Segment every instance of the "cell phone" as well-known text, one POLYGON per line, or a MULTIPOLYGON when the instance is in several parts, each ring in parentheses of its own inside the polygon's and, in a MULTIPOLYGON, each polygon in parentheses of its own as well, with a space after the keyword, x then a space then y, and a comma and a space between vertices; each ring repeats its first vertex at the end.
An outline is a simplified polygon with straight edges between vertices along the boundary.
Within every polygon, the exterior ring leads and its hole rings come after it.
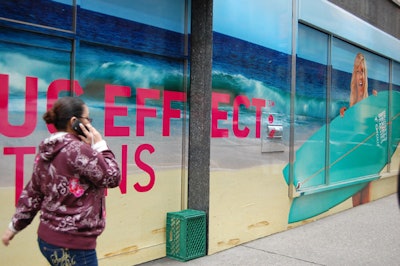
MULTIPOLYGON (((83 136, 86 137, 86 136, 83 132, 79 125, 80 123, 84 124, 79 120, 76 120, 72 125, 73 130, 77 132, 78 134, 83 136)), ((85 127, 89 132, 89 130, 85 125, 85 127)))

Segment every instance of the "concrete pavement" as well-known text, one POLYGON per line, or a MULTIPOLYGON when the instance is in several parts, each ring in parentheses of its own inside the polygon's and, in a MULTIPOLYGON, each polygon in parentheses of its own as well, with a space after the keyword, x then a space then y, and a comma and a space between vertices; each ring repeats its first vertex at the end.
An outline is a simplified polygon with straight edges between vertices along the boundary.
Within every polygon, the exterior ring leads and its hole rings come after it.
POLYGON ((141 266, 186 265, 195 266, 232 265, 245 266, 266 265, 341 265, 371 265, 400 266, 400 212, 396 193, 384 198, 347 210, 320 220, 260 239, 214 254, 185 262, 181 262, 167 257, 142 264, 141 266))

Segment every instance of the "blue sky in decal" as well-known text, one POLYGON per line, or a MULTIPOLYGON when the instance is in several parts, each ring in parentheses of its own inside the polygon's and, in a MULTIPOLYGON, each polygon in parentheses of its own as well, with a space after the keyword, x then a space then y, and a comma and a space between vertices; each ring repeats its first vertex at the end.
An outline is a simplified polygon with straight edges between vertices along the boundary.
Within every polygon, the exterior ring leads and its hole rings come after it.
POLYGON ((213 9, 214 13, 213 21, 214 31, 228 35, 237 38, 272 49, 289 54, 291 54, 291 20, 292 0, 282 0, 278 1, 272 0, 254 0, 250 3, 246 2, 234 0, 214 0, 214 5, 213 9))
POLYGON ((337 69, 351 73, 353 69, 354 59, 357 53, 362 52, 366 59, 368 70, 368 77, 371 78, 382 81, 387 82, 389 81, 389 60, 364 50, 358 47, 349 44, 345 42, 334 39, 333 43, 332 52, 332 64, 333 68, 337 69))
MULTIPOLYGON (((77 4, 84 8, 97 12, 122 18, 146 24, 181 33, 184 33, 184 6, 185 0, 115 0, 111 1, 107 0, 77 0, 77 4)), ((72 0, 56 0, 56 2, 60 2, 66 4, 71 4, 72 0)))

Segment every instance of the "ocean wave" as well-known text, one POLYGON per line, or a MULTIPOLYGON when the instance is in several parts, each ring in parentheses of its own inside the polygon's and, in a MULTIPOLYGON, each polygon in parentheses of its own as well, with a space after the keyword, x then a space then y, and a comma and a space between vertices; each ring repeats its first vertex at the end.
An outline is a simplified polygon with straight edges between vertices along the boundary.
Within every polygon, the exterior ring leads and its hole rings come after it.
POLYGON ((90 93, 92 97, 97 98, 104 96, 100 93, 97 93, 100 87, 103 87, 107 84, 111 84, 123 86, 127 86, 131 88, 132 97, 136 96, 135 89, 138 88, 151 88, 166 89, 176 91, 182 91, 183 77, 182 73, 175 67, 168 67, 163 64, 144 64, 128 60, 124 60, 122 61, 118 61, 98 62, 89 67, 85 66, 81 66, 78 70, 80 82, 85 91, 90 93))
POLYGON ((60 78, 69 76, 69 66, 60 66, 57 62, 53 62, 49 59, 45 60, 41 60, 37 58, 33 58, 24 54, 21 52, 0 52, 2 55, 0 62, 0 69, 7 70, 7 72, 2 74, 7 74, 9 77, 9 91, 10 95, 20 95, 21 93, 25 94, 26 88, 26 76, 38 78, 38 90, 43 92, 47 91, 49 85, 52 81, 60 78))

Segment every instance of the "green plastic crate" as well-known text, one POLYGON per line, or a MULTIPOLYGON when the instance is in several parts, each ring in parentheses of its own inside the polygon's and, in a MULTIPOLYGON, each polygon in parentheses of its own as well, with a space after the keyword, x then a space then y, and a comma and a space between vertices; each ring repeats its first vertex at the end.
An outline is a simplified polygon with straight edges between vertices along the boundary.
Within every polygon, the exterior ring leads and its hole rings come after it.
POLYGON ((166 255, 171 258, 181 261, 186 261, 206 255, 206 214, 202 211, 188 209, 177 212, 171 212, 167 213, 166 232, 166 255))

